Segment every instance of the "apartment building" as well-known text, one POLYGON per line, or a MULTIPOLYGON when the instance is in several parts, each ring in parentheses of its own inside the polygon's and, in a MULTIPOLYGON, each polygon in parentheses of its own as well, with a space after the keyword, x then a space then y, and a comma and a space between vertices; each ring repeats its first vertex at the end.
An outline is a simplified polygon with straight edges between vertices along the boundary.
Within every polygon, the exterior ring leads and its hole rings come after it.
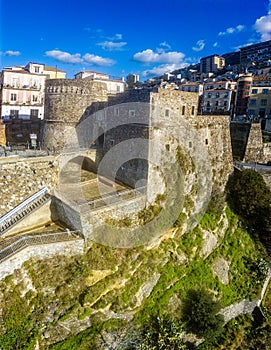
POLYGON ((44 96, 45 80, 51 78, 57 77, 62 78, 66 76, 66 72, 50 67, 45 66, 44 64, 30 62, 25 66, 13 66, 4 68, 0 74, 0 108, 1 118, 4 124, 7 144, 22 145, 38 145, 39 139, 41 121, 44 117, 44 96))
POLYGON ((240 75, 238 80, 237 81, 237 89, 235 103, 235 115, 238 116, 242 115, 246 115, 252 84, 253 78, 252 73, 248 73, 246 74, 240 75))
POLYGON ((217 88, 213 89, 206 89, 203 94, 203 112, 208 113, 227 113, 231 114, 233 110, 234 104, 235 93, 234 90, 225 88, 217 88))
POLYGON ((241 64, 246 65, 250 64, 254 62, 263 62, 270 63, 271 59, 271 40, 263 42, 256 44, 247 46, 240 49, 240 60, 241 64))
POLYGON ((254 118, 256 117, 260 117, 271 116, 271 86, 252 86, 251 93, 248 104, 247 114, 252 117, 254 118))
POLYGON ((214 54, 200 59, 200 73, 214 73, 218 71, 224 67, 225 65, 225 60, 223 57, 216 54, 214 54))

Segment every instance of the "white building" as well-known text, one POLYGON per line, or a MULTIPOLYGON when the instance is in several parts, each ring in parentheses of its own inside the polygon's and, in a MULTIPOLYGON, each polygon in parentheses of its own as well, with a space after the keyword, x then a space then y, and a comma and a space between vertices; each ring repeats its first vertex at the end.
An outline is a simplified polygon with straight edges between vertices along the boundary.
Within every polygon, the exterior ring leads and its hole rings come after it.
POLYGON ((91 80, 104 83, 107 85, 107 89, 110 94, 115 94, 124 92, 125 88, 125 84, 124 79, 111 79, 109 75, 103 73, 87 70, 86 71, 80 72, 76 74, 75 75, 75 79, 84 79, 91 80))

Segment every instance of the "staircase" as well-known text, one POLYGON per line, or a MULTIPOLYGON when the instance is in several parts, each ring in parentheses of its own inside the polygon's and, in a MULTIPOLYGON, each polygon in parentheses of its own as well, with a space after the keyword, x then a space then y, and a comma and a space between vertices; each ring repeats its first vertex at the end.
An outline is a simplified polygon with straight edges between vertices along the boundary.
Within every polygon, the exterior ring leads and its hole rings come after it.
POLYGON ((0 263, 14 255, 25 248, 31 246, 49 244, 61 242, 70 241, 82 240, 81 233, 78 231, 73 231, 67 230, 67 231, 44 233, 40 233, 26 234, 12 237, 5 239, 0 239, 0 263))
POLYGON ((47 192, 48 190, 46 186, 39 191, 35 193, 17 206, 13 209, 0 218, 0 236, 17 224, 26 217, 33 212, 49 201, 51 195, 47 192))

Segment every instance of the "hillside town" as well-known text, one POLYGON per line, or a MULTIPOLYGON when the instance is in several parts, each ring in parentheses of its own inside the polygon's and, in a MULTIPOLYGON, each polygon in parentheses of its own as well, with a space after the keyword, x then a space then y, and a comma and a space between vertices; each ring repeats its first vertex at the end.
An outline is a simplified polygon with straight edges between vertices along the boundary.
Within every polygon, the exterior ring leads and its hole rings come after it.
MULTIPOLYGON (((271 137, 271 40, 244 47, 238 51, 220 55, 215 54, 201 58, 199 63, 141 82, 138 74, 130 74, 125 78, 116 79, 107 74, 88 70, 76 73, 73 80, 88 80, 105 83, 108 95, 114 95, 129 90, 137 89, 150 90, 155 88, 174 89, 198 94, 198 115, 229 115, 230 120, 247 123, 260 123, 265 141, 270 141, 271 137)), ((41 131, 43 127, 45 92, 45 82, 50 79, 66 79, 66 72, 56 68, 46 66, 41 63, 30 62, 24 66, 17 66, 5 67, 2 71, 0 77, 0 104, 1 114, 0 135, 1 155, 12 149, 42 149, 41 131)))

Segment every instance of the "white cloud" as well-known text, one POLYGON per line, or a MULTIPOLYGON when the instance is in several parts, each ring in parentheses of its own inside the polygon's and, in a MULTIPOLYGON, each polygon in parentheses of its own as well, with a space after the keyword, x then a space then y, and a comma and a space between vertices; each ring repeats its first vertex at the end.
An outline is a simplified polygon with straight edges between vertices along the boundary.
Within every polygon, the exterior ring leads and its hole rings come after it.
POLYGON ((100 43, 99 43, 96 45, 101 46, 102 49, 109 51, 119 51, 123 49, 123 47, 128 43, 123 41, 121 42, 105 41, 100 43))
POLYGON ((100 66, 111 66, 115 64, 115 61, 109 58, 104 58, 100 56, 95 55, 87 53, 83 57, 84 62, 91 64, 97 65, 100 66))
POLYGON ((271 0, 269 0, 268 12, 267 15, 263 16, 256 20, 254 27, 257 32, 261 35, 261 40, 264 41, 271 40, 271 0))
POLYGON ((193 47, 191 48, 195 51, 202 51, 204 49, 205 45, 205 41, 203 40, 198 40, 196 44, 197 46, 198 47, 193 47))
POLYGON ((69 63, 82 63, 83 61, 81 57, 81 54, 77 53, 76 54, 72 54, 58 50, 52 50, 50 51, 46 51, 45 54, 47 56, 55 59, 62 62, 69 63))
POLYGON ((218 42, 215 42, 213 45, 213 47, 218 47, 218 42))
POLYGON ((18 51, 8 50, 4 52, 0 52, 0 55, 3 56, 18 56, 22 54, 18 51))
POLYGON ((136 61, 144 63, 166 63, 168 64, 179 63, 182 61, 185 56, 182 52, 170 51, 172 52, 166 52, 163 50, 159 50, 159 52, 155 52, 151 49, 147 49, 137 53, 133 55, 133 60, 136 61))
POLYGON ((83 56, 82 57, 80 53, 72 54, 59 50, 53 50, 49 51, 46 51, 45 54, 47 56, 55 59, 62 62, 68 63, 72 63, 76 64, 81 63, 86 63, 94 65, 103 66, 109 66, 114 65, 115 61, 109 58, 103 58, 103 57, 88 53, 83 56))
POLYGON ((181 68, 185 65, 180 66, 180 64, 176 64, 175 63, 171 64, 165 64, 158 66, 151 68, 153 69, 146 70, 142 72, 142 76, 146 77, 147 76, 159 76, 164 74, 165 73, 171 72, 177 69, 181 68))
POLYGON ((235 27, 230 27, 225 30, 227 31, 221 32, 220 31, 218 35, 221 36, 232 34, 235 34, 240 32, 244 30, 245 28, 245 26, 240 24, 235 27))
POLYGON ((163 43, 162 41, 159 45, 159 46, 164 48, 166 50, 170 50, 171 49, 171 45, 165 41, 163 43))

